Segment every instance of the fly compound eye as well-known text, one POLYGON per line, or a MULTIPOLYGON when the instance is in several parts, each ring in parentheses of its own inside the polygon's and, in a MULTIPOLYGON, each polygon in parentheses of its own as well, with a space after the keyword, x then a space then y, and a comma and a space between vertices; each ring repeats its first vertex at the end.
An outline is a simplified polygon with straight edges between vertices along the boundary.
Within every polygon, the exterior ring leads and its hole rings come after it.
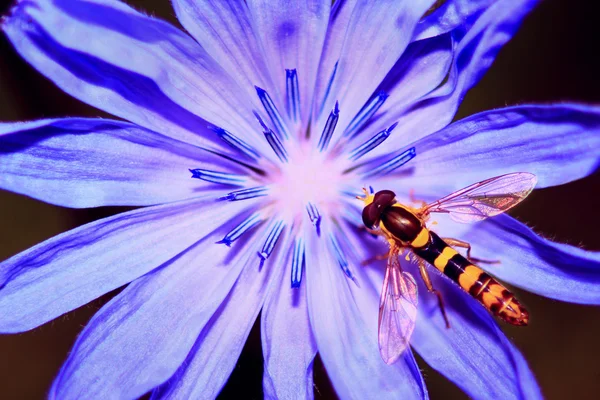
POLYGON ((378 224, 380 218, 381 212, 379 208, 374 204, 372 203, 364 207, 362 214, 362 218, 364 225, 368 228, 372 228, 378 224))
POLYGON ((381 211, 395 203, 395 198, 396 196, 394 192, 390 190, 381 190, 376 193, 374 197, 373 204, 376 204, 381 211))

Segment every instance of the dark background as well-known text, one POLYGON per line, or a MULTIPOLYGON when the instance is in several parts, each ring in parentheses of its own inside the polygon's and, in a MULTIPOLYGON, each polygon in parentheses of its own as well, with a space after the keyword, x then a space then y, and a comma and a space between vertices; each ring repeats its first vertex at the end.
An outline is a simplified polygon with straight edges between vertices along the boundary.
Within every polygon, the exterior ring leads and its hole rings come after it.
MULTIPOLYGON (((546 0, 525 22, 518 34, 501 52, 496 62, 481 83, 468 94, 459 112, 459 118, 487 109, 522 103, 572 101, 600 104, 600 72, 598 22, 593 2, 582 0, 546 0)), ((522 351, 538 379, 543 392, 548 399, 577 398, 597 398, 600 391, 600 307, 575 305, 547 299, 517 290, 518 295, 530 310, 533 322, 526 328, 505 327, 505 331, 522 351)), ((112 293, 32 331, 17 335, 0 336, 0 398, 42 399, 76 337, 91 316, 111 297, 112 293)), ((598 199, 600 176, 597 175, 559 187, 537 190, 511 214, 534 227, 537 232, 555 240, 581 246, 589 250, 600 250, 598 199)), ((0 37, 0 122, 69 116, 108 116, 104 113, 83 104, 63 93, 19 58, 4 37, 0 37)), ((123 210, 115 207, 81 210, 64 209, 0 190, 0 261, 61 232, 123 210)), ((236 369, 222 394, 221 398, 261 398, 262 359, 259 328, 255 326, 236 369)), ((464 394, 421 362, 432 399, 463 399, 464 394)), ((139 8, 177 24, 168 0, 128 0, 139 8)), ((315 367, 315 392, 318 399, 335 397, 321 362, 317 359, 315 367)), ((8 3, 0 0, 0 14, 6 11, 8 3)))

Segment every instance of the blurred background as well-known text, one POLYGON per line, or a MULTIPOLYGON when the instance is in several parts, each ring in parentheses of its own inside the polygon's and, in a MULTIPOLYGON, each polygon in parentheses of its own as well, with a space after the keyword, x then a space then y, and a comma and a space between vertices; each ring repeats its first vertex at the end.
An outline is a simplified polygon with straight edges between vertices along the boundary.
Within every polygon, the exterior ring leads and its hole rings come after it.
MULTIPOLYGON (((600 59, 597 55, 599 44, 595 3, 583 0, 545 0, 527 19, 515 37, 501 52, 496 62, 479 85, 468 94, 456 118, 488 109, 523 103, 544 103, 570 101, 600 104, 600 59)), ((545 396, 549 399, 574 398, 578 399, 597 398, 600 391, 600 308, 563 303, 516 290, 517 295, 528 307, 532 316, 531 326, 524 328, 502 326, 530 363, 545 396)), ((17 335, 0 336, 0 399, 43 399, 76 337, 92 315, 118 291, 116 291, 32 331, 17 335)), ((511 214, 531 226, 543 236, 591 250, 600 250, 600 214, 598 204, 600 173, 585 179, 555 188, 537 190, 511 214)), ((109 116, 105 113, 83 104, 63 93, 19 58, 5 38, 0 36, 0 121, 15 121, 68 116, 109 116)), ((117 207, 77 210, 61 208, 0 190, 0 261, 55 235, 83 224, 125 210, 117 207)), ((259 327, 255 325, 237 366, 219 398, 262 398, 262 358, 259 327)), ((463 399, 466 395, 420 361, 432 399, 463 399)), ((138 8, 178 25, 168 0, 127 0, 138 8)), ((329 399, 335 396, 321 362, 315 361, 315 394, 317 398, 329 399)), ((9 2, 0 1, 0 14, 6 12, 9 2)))

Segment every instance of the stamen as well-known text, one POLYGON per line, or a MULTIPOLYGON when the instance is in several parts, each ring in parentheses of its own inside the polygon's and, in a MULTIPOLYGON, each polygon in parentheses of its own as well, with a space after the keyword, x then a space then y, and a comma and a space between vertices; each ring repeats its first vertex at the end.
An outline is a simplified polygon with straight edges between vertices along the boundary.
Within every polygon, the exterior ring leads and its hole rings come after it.
POLYGON ((350 159, 354 161, 358 160, 360 158, 378 146, 382 143, 389 137, 391 133, 398 123, 396 122, 388 128, 380 132, 375 135, 370 139, 364 143, 353 150, 350 155, 350 159))
POLYGON ((364 176, 364 178, 371 177, 377 175, 385 175, 404 165, 411 160, 416 156, 416 148, 412 147, 374 169, 367 172, 364 176))
POLYGON ((332 89, 333 82, 335 78, 338 66, 339 60, 335 63, 332 73, 328 82, 327 87, 324 94, 323 100, 320 107, 319 111, 319 115, 321 115, 325 106, 326 101, 330 93, 331 87, 332 89))
POLYGON ((246 181, 246 177, 240 175, 220 172, 213 171, 202 169, 188 169, 192 174, 192 178, 195 178, 209 182, 221 184, 234 185, 241 185, 246 181))
POLYGON ((263 89, 257 86, 255 86, 258 96, 265 109, 277 131, 283 138, 287 139, 289 136, 286 125, 275 105, 267 92, 263 89))
POLYGON ((305 264, 305 253, 304 242, 301 238, 295 239, 294 246, 292 263, 291 278, 291 288, 299 288, 301 283, 304 268, 305 264))
POLYGON ((240 237, 249 230, 255 226, 262 221, 262 220, 258 213, 255 213, 242 222, 242 223, 225 235, 223 239, 215 243, 224 244, 230 247, 232 243, 240 237))
POLYGON ((339 119, 339 105, 337 101, 336 102, 334 108, 330 113, 330 114, 324 128, 318 144, 319 151, 324 152, 322 151, 326 150, 335 130, 335 128, 339 119))
POLYGON ((216 133, 216 134, 230 146, 246 155, 251 158, 255 160, 260 158, 260 154, 254 149, 243 141, 238 138, 226 130, 222 128, 214 126, 209 126, 207 127, 216 133))
POLYGON ((275 133, 266 125, 258 113, 254 111, 253 113, 261 125, 263 129, 263 133, 269 144, 273 150, 280 160, 282 162, 288 162, 288 156, 286 151, 281 142, 275 133))
POLYGON ((386 92, 381 91, 364 106, 359 112, 352 120, 349 125, 346 129, 344 133, 344 137, 353 137, 360 129, 378 110, 384 103, 389 96, 386 92))
POLYGON ((278 137, 274 133, 270 128, 269 131, 264 132, 265 137, 277 156, 281 162, 288 162, 288 156, 286 151, 278 137))
POLYGON ((283 221, 277 221, 271 229, 267 238, 260 252, 258 252, 258 255, 261 260, 260 263, 260 268, 262 268, 264 262, 271 254, 285 226, 283 221))
POLYGON ((268 188, 263 186, 258 187, 250 188, 231 192, 224 196, 218 198, 218 200, 238 201, 241 200, 249 199, 257 197, 266 196, 268 193, 268 188))
POLYGON ((311 223, 315 226, 316 230, 318 236, 320 236, 320 232, 321 216, 316 205, 313 204, 309 202, 306 207, 311 223))
POLYGON ((348 278, 354 280, 354 277, 351 272, 349 268, 349 264, 343 252, 342 251, 338 241, 334 234, 330 234, 330 240, 333 247, 334 253, 339 265, 348 278))
POLYGON ((300 108, 299 87, 297 74, 296 69, 286 69, 286 85, 288 114, 291 119, 295 122, 299 121, 300 108))

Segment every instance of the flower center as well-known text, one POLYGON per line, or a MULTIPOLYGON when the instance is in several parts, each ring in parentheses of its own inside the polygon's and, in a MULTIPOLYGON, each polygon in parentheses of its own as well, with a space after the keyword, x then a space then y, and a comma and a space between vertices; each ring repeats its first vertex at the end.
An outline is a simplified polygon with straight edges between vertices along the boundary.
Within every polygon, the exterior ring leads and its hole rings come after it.
POLYGON ((340 190, 343 179, 343 174, 338 163, 312 148, 306 142, 299 145, 290 147, 289 162, 282 165, 280 170, 272 175, 272 195, 277 205, 277 211, 281 212, 283 216, 293 219, 306 212, 308 205, 316 206, 321 215, 330 215, 339 204, 340 190))

